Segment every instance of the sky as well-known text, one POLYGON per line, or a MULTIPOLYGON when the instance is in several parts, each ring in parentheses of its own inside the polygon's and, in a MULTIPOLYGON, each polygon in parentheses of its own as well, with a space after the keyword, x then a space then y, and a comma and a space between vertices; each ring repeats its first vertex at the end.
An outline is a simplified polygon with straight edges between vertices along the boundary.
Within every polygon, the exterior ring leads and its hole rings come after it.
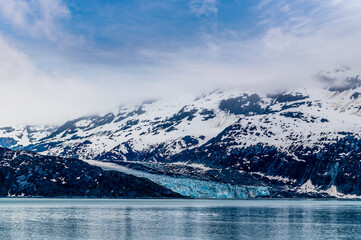
POLYGON ((59 124, 67 120, 85 115, 110 111, 120 105, 140 102, 148 99, 196 95, 218 88, 238 87, 246 89, 265 89, 271 91, 281 89, 313 86, 320 83, 316 80, 321 76, 338 72, 340 78, 358 75, 361 71, 361 1, 355 0, 146 0, 0 0, 0 103, 1 109, 0 126, 20 124, 59 124))

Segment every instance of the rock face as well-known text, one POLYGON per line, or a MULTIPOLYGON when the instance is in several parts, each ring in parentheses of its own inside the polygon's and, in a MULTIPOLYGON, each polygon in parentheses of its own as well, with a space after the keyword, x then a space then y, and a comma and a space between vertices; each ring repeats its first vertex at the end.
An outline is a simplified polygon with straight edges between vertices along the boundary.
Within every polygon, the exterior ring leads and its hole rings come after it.
POLYGON ((177 101, 160 100, 127 107, 123 106, 116 110, 103 116, 84 117, 70 121, 58 127, 31 128, 30 134, 20 134, 24 128, 9 127, 0 129, 0 144, 13 149, 25 149, 48 155, 110 162, 136 170, 152 174, 186 178, 203 181, 209 181, 237 186, 270 187, 270 196, 290 197, 295 196, 313 196, 356 197, 361 195, 361 152, 360 148, 361 122, 361 79, 356 77, 347 79, 343 87, 331 87, 327 89, 297 89, 275 94, 271 94, 258 91, 241 91, 237 89, 213 92, 191 100, 177 101))
POLYGON ((12 151, 4 148, 0 148, 0 196, 31 196, 54 197, 96 197, 119 198, 124 198, 181 197, 181 195, 177 194, 146 179, 139 178, 115 171, 105 171, 98 167, 92 166, 82 161, 74 159, 66 159, 58 157, 44 156, 27 151, 12 151))

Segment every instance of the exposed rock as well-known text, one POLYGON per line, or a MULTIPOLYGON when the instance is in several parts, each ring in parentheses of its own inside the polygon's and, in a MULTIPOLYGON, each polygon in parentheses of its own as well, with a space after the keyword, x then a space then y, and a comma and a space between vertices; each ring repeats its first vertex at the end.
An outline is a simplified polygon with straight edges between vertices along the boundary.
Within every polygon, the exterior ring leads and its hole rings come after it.
POLYGON ((136 177, 115 171, 105 171, 98 167, 92 166, 80 160, 48 156, 44 156, 27 151, 12 151, 4 148, 0 148, 0 196, 31 196, 54 197, 96 197, 119 198, 148 198, 181 197, 181 195, 175 193, 146 179, 136 177))

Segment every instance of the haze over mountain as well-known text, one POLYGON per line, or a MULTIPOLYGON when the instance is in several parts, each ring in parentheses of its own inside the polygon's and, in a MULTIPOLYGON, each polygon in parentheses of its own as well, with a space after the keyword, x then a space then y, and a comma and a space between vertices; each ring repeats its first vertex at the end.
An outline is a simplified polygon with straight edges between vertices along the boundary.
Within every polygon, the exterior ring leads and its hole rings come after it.
MULTIPOLYGON (((31 150, 42 154, 70 158, 77 158, 107 169, 117 170, 139 177, 145 177, 184 196, 197 197, 242 197, 294 197, 298 196, 327 197, 356 197, 361 196, 360 157, 361 142, 360 138, 361 126, 361 78, 346 78, 343 85, 337 85, 327 88, 305 88, 270 94, 258 91, 243 91, 239 89, 219 90, 198 97, 190 101, 172 101, 167 99, 144 102, 142 105, 122 106, 102 116, 86 116, 69 121, 59 126, 47 127, 24 126, 0 128, 0 145, 4 147, 31 150)), ((329 82, 331 78, 324 76, 323 80, 329 82)))
POLYGON ((268 0, 246 1, 197 0, 173 1, 76 1, 61 0, 49 1, 2 0, 0 6, 0 58, 3 63, 0 69, 1 90, 0 102, 3 113, 0 121, 0 125, 29 124, 59 124, 69 119, 91 114, 110 112, 115 105, 140 103, 145 100, 174 96, 191 96, 209 92, 219 87, 240 86, 244 89, 262 88, 266 90, 305 87, 316 84, 314 79, 320 72, 332 71, 345 65, 349 72, 344 76, 354 76, 361 72, 359 43, 361 39, 360 2, 355 0, 337 1, 280 1, 268 0))

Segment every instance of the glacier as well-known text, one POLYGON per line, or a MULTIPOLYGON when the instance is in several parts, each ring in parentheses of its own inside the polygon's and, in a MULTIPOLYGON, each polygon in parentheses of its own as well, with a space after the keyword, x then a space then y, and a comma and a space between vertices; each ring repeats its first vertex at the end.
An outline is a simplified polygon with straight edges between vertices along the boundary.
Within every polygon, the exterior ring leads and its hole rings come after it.
POLYGON ((237 198, 240 199, 270 197, 270 188, 266 186, 240 186, 210 181, 205 181, 188 178, 178 177, 173 177, 165 175, 158 175, 144 172, 132 169, 112 163, 96 161, 97 160, 83 160, 91 165, 100 167, 106 170, 120 171, 121 172, 138 177, 146 178, 181 195, 193 198, 208 198, 231 199, 237 198))

